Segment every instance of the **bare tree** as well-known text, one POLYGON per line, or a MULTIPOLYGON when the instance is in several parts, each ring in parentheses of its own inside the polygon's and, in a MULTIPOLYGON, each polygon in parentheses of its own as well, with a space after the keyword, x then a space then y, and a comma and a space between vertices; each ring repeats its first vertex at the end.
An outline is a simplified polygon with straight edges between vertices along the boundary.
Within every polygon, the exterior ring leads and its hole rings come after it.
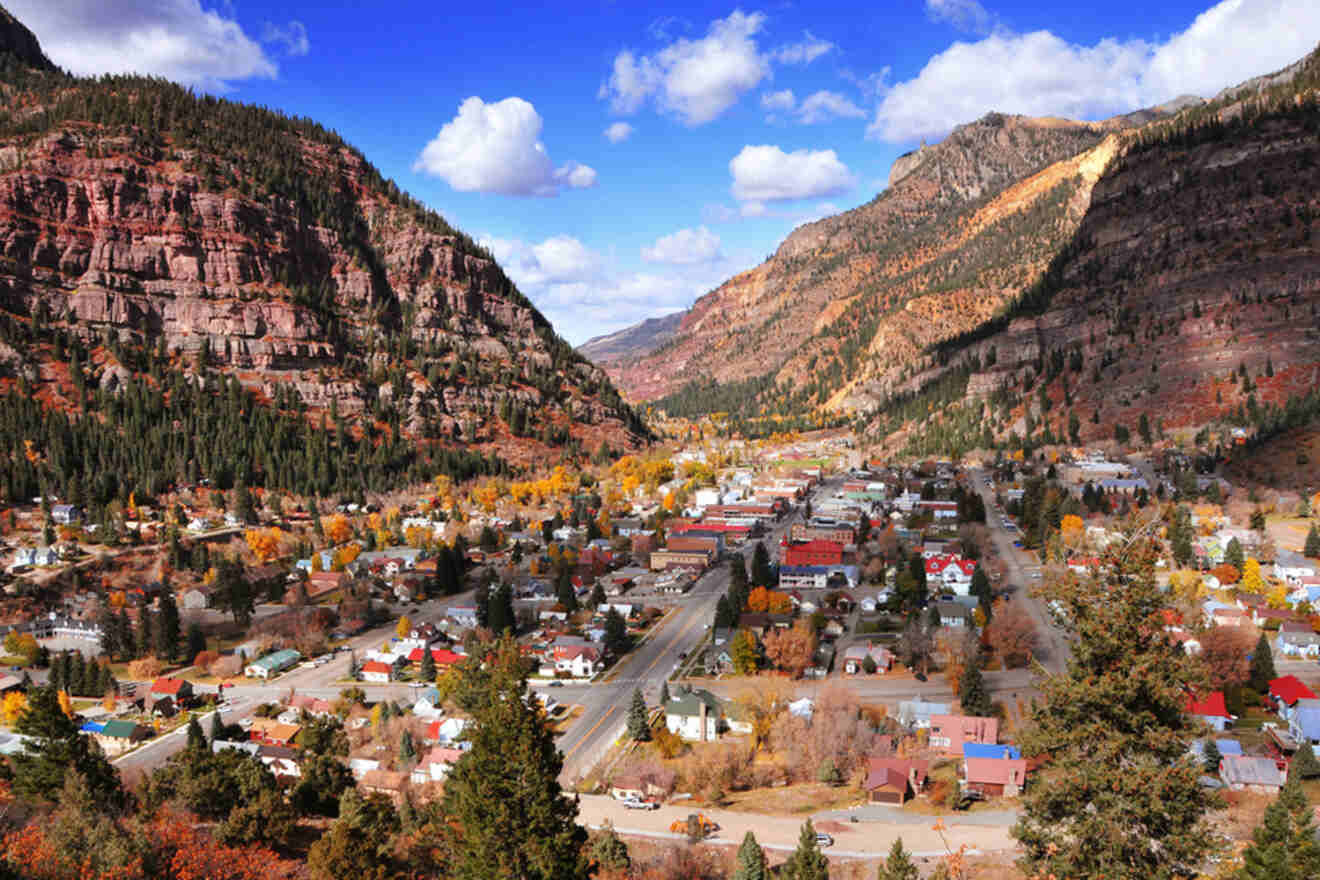
POLYGON ((986 640, 991 648, 1000 658, 1006 668, 1025 666, 1039 646, 1039 637, 1035 624, 1027 610, 1018 602, 1008 604, 996 611, 986 631, 986 640))

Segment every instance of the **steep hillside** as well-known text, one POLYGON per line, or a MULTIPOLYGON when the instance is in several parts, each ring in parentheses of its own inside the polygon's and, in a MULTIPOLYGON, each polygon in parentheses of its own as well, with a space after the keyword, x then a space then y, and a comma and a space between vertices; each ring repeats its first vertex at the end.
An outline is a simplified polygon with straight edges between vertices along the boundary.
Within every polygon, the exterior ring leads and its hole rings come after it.
MULTIPOLYGON (((387 484, 433 472, 440 450, 459 448, 484 455, 485 469, 544 457, 547 446, 587 449, 633 446, 644 430, 602 372, 571 350, 482 248, 404 194, 336 135, 311 122, 188 92, 162 81, 128 77, 82 80, 30 65, 10 66, 0 82, 0 386, 23 384, 23 397, 72 414, 97 409, 106 394, 196 385, 222 388, 236 380, 261 405, 275 402, 300 425, 327 423, 339 438, 321 488, 387 484), (364 471, 365 458, 390 462, 364 471)), ((282 479, 280 461, 249 461, 239 469, 254 483, 282 479)), ((43 443, 44 425, 29 412, 4 437, 20 447, 27 431, 43 443)), ((39 470, 25 469, 14 490, 28 495, 39 470)), ((169 394, 152 411, 163 418, 173 401, 169 394)), ((184 463, 169 461, 165 472, 184 477, 184 463)))
POLYGON ((44 54, 36 37, 28 28, 10 14, 4 7, 0 5, 0 73, 13 69, 29 68, 44 71, 55 71, 55 66, 44 54))
POLYGON ((938 320, 943 332, 956 333, 976 326, 1037 277, 1059 245, 1072 234, 1083 208, 1090 165, 1040 180, 1007 201, 995 201, 1008 188, 1057 163, 1097 148, 1118 125, 993 115, 957 129, 946 140, 898 159, 888 189, 866 206, 795 229, 767 263, 735 277, 695 303, 672 340, 630 363, 604 362, 616 382, 634 399, 653 400, 687 387, 685 398, 666 401, 670 409, 709 405, 708 384, 757 379, 766 389, 760 396, 774 410, 800 413, 824 404, 881 361, 919 350, 930 341, 931 320, 938 320))
POLYGON ((593 338, 578 347, 578 352, 595 363, 622 363, 653 350, 669 341, 679 329, 684 313, 678 312, 664 317, 648 319, 636 325, 614 333, 593 338))

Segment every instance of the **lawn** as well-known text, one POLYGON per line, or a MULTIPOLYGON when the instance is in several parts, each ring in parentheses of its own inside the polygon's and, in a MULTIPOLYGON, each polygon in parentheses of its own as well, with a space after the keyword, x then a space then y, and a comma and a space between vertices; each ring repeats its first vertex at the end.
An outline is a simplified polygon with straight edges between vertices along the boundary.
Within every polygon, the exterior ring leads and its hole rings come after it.
POLYGON ((753 789, 728 793, 722 806, 728 809, 761 814, 780 815, 804 814, 827 810, 845 809, 865 802, 865 795, 857 783, 840 786, 833 786, 823 783, 814 782, 792 785, 753 789))

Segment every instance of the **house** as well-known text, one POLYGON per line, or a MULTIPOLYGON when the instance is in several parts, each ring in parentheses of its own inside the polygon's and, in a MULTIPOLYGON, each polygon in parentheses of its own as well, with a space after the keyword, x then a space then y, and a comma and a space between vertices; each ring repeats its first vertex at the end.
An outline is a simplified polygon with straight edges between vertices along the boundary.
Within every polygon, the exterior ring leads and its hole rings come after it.
POLYGON ((876 672, 889 672, 895 659, 894 654, 887 648, 874 643, 869 644, 857 644, 849 646, 844 652, 844 670, 846 674, 853 675, 865 672, 865 658, 869 657, 875 664, 876 672))
POLYGON ((791 566, 784 565, 779 568, 779 589, 784 590, 800 590, 811 589, 822 590, 834 588, 854 588, 858 582, 858 568, 854 565, 825 565, 791 566))
POLYGON ((128 721, 112 720, 104 724, 99 731, 92 732, 92 737, 101 747, 107 756, 116 756, 129 750, 139 743, 151 739, 155 734, 151 728, 128 721))
POLYGON ((315 717, 328 717, 334 714, 333 705, 330 701, 305 695, 294 695, 288 702, 289 706, 300 713, 304 712, 315 717))
POLYGON ((468 723, 467 719, 461 718, 449 718, 442 721, 438 720, 432 721, 428 726, 424 738, 426 742, 461 748, 463 746, 456 746, 468 723))
POLYGON ((610 795, 617 800, 644 800, 648 798, 662 797, 665 793, 664 789, 638 775, 619 775, 611 781, 609 791, 610 795))
POLYGON ((786 567, 817 566, 833 566, 842 565, 844 560, 845 546, 837 542, 817 539, 803 542, 784 542, 781 546, 781 564, 786 567))
POLYGON ((376 769, 367 771, 359 781, 359 785, 365 792, 385 795, 395 802, 399 801, 403 796, 405 786, 409 779, 409 774, 397 771, 389 771, 376 769))
POLYGON ((201 610, 210 606, 212 590, 209 585, 199 584, 180 592, 179 605, 183 610, 201 610))
POLYGON ((1231 791, 1247 791, 1276 796, 1286 781, 1285 773, 1277 765, 1273 758, 1264 757, 1230 756, 1221 757, 1219 772, 1221 779, 1231 791))
POLYGON ((17 551, 12 567, 33 566, 52 566, 58 564, 60 560, 57 551, 52 547, 44 546, 42 547, 27 547, 21 548, 17 551))
POLYGON ((361 781, 367 773, 378 770, 380 765, 379 761, 373 759, 359 758, 350 758, 348 765, 351 773, 357 781, 361 781))
POLYGON ((1188 692, 1184 713, 1192 716, 1214 730, 1222 732, 1232 725, 1235 717, 1227 711, 1223 691, 1216 691, 1209 694, 1202 700, 1197 700, 1193 694, 1188 692))
POLYGON ((971 611, 966 607, 956 602, 940 601, 934 604, 941 621, 941 627, 971 628, 973 624, 971 611))
POLYGON ((1320 746, 1320 700, 1313 700, 1305 699, 1299 701, 1292 716, 1289 720, 1289 733, 1298 744, 1309 741, 1314 746, 1320 746))
POLYGON ((463 627, 474 628, 478 625, 478 620, 476 607, 471 605, 465 605, 461 606, 449 606, 446 612, 447 616, 463 627))
POLYGON ((296 649, 282 649, 249 664, 245 670, 245 676, 255 678, 268 679, 279 674, 299 662, 302 655, 296 649))
POLYGON ((1315 565, 1299 554, 1288 550, 1278 549, 1274 565, 1274 576, 1292 586, 1297 587, 1304 578, 1314 577, 1317 573, 1315 565))
POLYGON ((423 784, 443 781, 464 753, 461 749, 442 747, 435 747, 429 751, 412 771, 409 779, 415 784, 423 784))
POLYGON ((387 684, 394 679, 396 671, 401 664, 397 663, 392 664, 376 660, 369 660, 361 666, 360 677, 363 681, 381 684, 387 684))
POLYGON ((1231 626, 1240 627, 1246 625, 1250 619, 1247 613, 1238 608, 1230 606, 1216 607, 1211 613, 1211 618, 1215 626, 1231 626))
POLYGON ((930 727, 932 717, 936 715, 948 715, 951 711, 951 704, 927 702, 917 699, 909 701, 900 701, 897 719, 900 725, 910 728, 919 729, 930 727))
POLYGON ((82 518, 81 510, 76 505, 66 504, 58 504, 51 507, 51 520, 58 525, 71 525, 79 523, 82 518))
POLYGON ((556 673, 566 673, 576 678, 589 678, 597 673, 600 667, 600 652, 592 645, 556 645, 553 650, 553 656, 556 673))
POLYGON ((969 595, 973 574, 976 568, 976 563, 951 554, 941 554, 927 558, 925 562, 927 581, 934 587, 942 585, 944 590, 963 596, 969 595))
POLYGON ((685 739, 696 741, 712 741, 717 738, 720 722, 723 716, 722 705, 718 697, 708 691, 685 686, 676 689, 663 707, 667 730, 685 739))
POLYGON ((1251 614, 1252 622, 1259 627, 1263 627, 1272 620, 1276 625, 1281 627, 1283 623, 1295 620, 1295 616, 1292 611, 1285 609, 1277 609, 1265 607, 1259 607, 1252 610, 1251 614))
POLYGON ((276 718, 253 718, 249 730, 249 737, 251 741, 273 745, 286 746, 292 743, 301 729, 300 725, 281 722, 276 718))
POLYGON ((901 805, 922 791, 926 783, 929 767, 929 761, 879 757, 872 757, 867 760, 867 774, 863 787, 869 801, 875 803, 901 805))
POLYGON ((287 746, 262 744, 258 747, 256 758, 278 778, 301 778, 301 771, 298 750, 287 746))
POLYGON ((1320 657, 1320 633, 1316 633, 1308 622, 1292 621, 1282 622, 1276 641, 1276 647, 1279 652, 1289 657, 1304 657, 1311 658, 1320 657))
POLYGON ((1301 699, 1316 699, 1316 695, 1292 674, 1272 679, 1269 684, 1269 697, 1274 704, 1279 715, 1286 720, 1290 719, 1293 709, 1301 699))
POLYGON ((152 701, 167 697, 173 700, 176 704, 188 701, 194 696, 191 682, 180 678, 161 677, 154 680, 149 691, 149 695, 152 701))
POLYGON ((945 714, 935 714, 930 717, 930 728, 929 743, 932 748, 936 748, 950 754, 962 754, 964 742, 992 744, 998 742, 998 718, 945 714))
POLYGON ((975 792, 987 797, 1015 797, 1021 793, 1026 784, 1028 768, 1027 761, 1020 759, 1005 759, 968 757, 963 762, 960 782, 965 790, 975 792))

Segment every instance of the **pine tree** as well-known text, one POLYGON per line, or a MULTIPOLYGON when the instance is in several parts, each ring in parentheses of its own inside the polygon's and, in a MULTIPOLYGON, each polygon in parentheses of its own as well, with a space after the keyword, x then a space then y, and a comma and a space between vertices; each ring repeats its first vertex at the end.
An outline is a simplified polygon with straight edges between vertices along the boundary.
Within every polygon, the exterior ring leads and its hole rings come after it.
POLYGON ((137 656, 142 657, 151 655, 155 646, 152 623, 151 614, 147 609, 142 608, 139 615, 136 644, 137 656))
POLYGON ((978 658, 972 657, 966 663, 960 680, 959 691, 959 699, 964 715, 987 717, 993 713, 993 707, 978 658))
POLYGON ((423 654, 420 666, 420 677, 423 681, 430 682, 435 681, 437 670, 433 654, 429 648, 423 648, 423 654))
POLYGON ((195 716, 190 716, 187 727, 187 747, 190 749, 207 749, 207 741, 200 725, 195 716))
POLYGON ((1232 566, 1239 572, 1243 571, 1245 564, 1245 555, 1242 547, 1237 538, 1231 538, 1226 546, 1224 556, 1224 562, 1232 566))
POLYGON ((525 880, 555 880, 588 875, 589 863, 583 846, 587 833, 576 823, 578 804, 564 797, 558 779, 564 761, 539 711, 524 702, 526 684, 521 655, 515 642, 507 636, 496 645, 484 671, 463 667, 458 702, 471 706, 472 722, 467 731, 471 747, 455 765, 444 787, 443 813, 456 821, 444 823, 442 832, 448 857, 448 876, 454 880, 500 880, 515 877, 525 880))
POLYGON ((206 650, 206 640, 205 635, 200 625, 196 621, 189 624, 186 639, 187 643, 185 660, 190 663, 195 659, 197 655, 206 650))
POLYGON ((168 661, 174 661, 178 656, 181 632, 181 626, 178 608, 172 591, 166 588, 159 600, 159 610, 155 632, 156 652, 158 656, 168 661))
POLYGON ((736 620, 728 595, 721 595, 717 603, 714 621, 714 629, 727 629, 732 627, 736 620))
POLYGON ((912 861, 910 855, 903 845, 901 838, 897 838, 892 846, 888 857, 879 870, 876 880, 919 880, 919 870, 912 861))
POLYGON ((1320 847, 1315 838, 1315 829, 1312 824, 1312 809, 1297 779, 1290 778, 1274 802, 1267 807, 1261 826, 1254 831, 1252 843, 1242 852, 1243 865, 1236 875, 1237 880, 1313 880, 1320 875, 1320 847))
POLYGON ((593 608, 599 608, 599 606, 606 603, 607 599, 605 592, 601 583, 598 580, 593 587, 590 597, 590 603, 593 608))
POLYGON ((660 695, 660 706, 663 707, 670 701, 670 693, 667 684, 667 680, 663 680, 662 683, 660 695))
POLYGON ((1307 557, 1316 558, 1320 558, 1320 526, 1312 525, 1308 533, 1304 548, 1304 553, 1307 557))
POLYGON ((1222 755, 1214 738, 1206 738, 1203 755, 1203 766, 1205 773, 1212 775, 1218 775, 1220 763, 1222 759, 1222 755))
POLYGON ((620 872, 625 871, 631 866, 631 858, 626 844, 615 832, 612 825, 607 821, 604 827, 594 837, 590 845, 591 859, 601 869, 620 872))
POLYGON ((1263 631, 1251 656, 1250 671, 1248 682, 1251 689, 1261 695, 1267 693, 1270 681, 1277 677, 1270 645, 1263 631))
POLYGON ((224 741, 224 727, 221 717, 221 713, 217 710, 212 714, 210 738, 212 742, 224 741))
POLYGON ((752 832, 748 830, 737 852, 736 868, 730 880, 770 880, 770 873, 764 852, 756 840, 752 832))
POLYGON ((417 753, 411 730, 406 727, 401 734, 398 754, 400 762, 405 765, 410 765, 417 759, 417 753))
POLYGON ((1309 740, 1303 739, 1303 743, 1296 752, 1288 768, 1290 777, 1294 775, 1301 780, 1306 780, 1320 777, 1320 763, 1315 756, 1313 748, 1309 740))
POLYGON ((61 790, 67 773, 74 770, 84 778, 97 803, 103 807, 121 806, 125 799, 117 770, 107 760, 91 739, 82 735, 74 721, 61 709, 59 693, 51 687, 33 689, 29 692, 27 709, 14 724, 15 730, 29 739, 23 744, 23 750, 9 757, 14 777, 11 784, 14 793, 27 801, 47 802, 61 790))
POLYGON ((1128 526, 1126 540, 1106 551, 1100 570, 1085 579, 1048 580, 1042 589, 1042 600, 1055 604, 1073 639, 1065 674, 1038 676, 1042 699, 1034 705, 1020 742, 1025 755, 1051 757, 1051 774, 1039 776, 1023 796, 1023 814, 1012 832, 1025 849, 1024 873, 1077 877, 1169 877, 1200 863, 1212 844, 1206 817, 1214 799, 1199 783, 1203 767, 1187 757, 1191 723, 1183 713, 1186 683, 1200 679, 1195 659, 1170 649, 1163 631, 1149 624, 1168 603, 1155 578, 1155 563, 1163 551, 1160 542, 1147 536, 1148 526, 1133 525, 1128 526))
POLYGON ((774 585, 768 552, 763 541, 758 541, 754 549, 751 571, 751 583, 756 586, 770 587, 774 585))
POLYGON ((801 830, 798 846, 782 867, 779 876, 785 880, 829 880, 828 860, 820 850, 814 827, 810 819, 807 819, 801 830))
POLYGON ((627 719, 627 727, 629 735, 634 741, 647 741, 651 738, 648 711, 640 689, 635 688, 627 719))
POLYGON ((740 589, 745 588, 748 584, 748 575, 744 556, 740 553, 736 553, 731 557, 729 562, 730 580, 731 589, 735 587, 740 589))
POLYGON ((631 640, 628 634, 626 623, 621 613, 612 606, 605 615, 603 645, 616 658, 623 656, 631 648, 631 640))

